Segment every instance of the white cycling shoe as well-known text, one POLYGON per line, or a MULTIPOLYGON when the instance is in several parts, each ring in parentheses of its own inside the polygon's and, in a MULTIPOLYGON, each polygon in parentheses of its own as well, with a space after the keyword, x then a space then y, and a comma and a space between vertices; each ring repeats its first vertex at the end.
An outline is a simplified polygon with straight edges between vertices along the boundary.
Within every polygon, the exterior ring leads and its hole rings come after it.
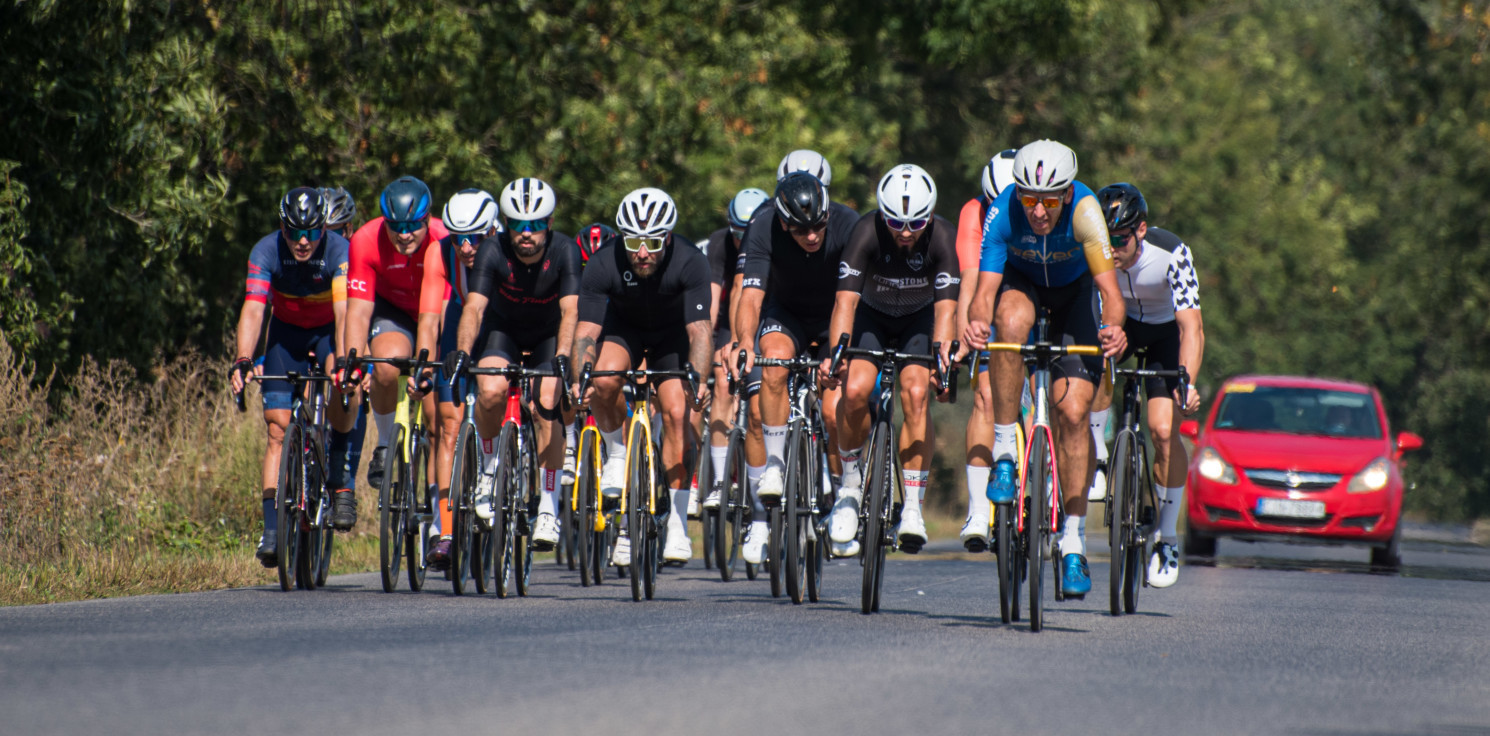
POLYGON ((926 543, 928 538, 924 521, 919 512, 903 513, 897 529, 897 537, 901 551, 910 554, 917 554, 926 543))
POLYGON ((631 563, 631 550, 629 537, 624 535, 618 537, 615 544, 611 558, 612 565, 619 567, 628 567, 631 563))
POLYGON ((559 531, 557 519, 554 515, 540 512, 535 523, 533 535, 534 548, 541 552, 551 550, 557 545, 559 538, 559 531))
POLYGON ((702 508, 711 510, 720 508, 722 492, 716 488, 711 490, 702 503, 702 508))
POLYGON ((693 554, 691 541, 686 532, 673 530, 669 530, 663 552, 664 561, 679 563, 686 562, 692 558, 693 554))
POLYGON ((609 499, 621 498, 626 472, 624 457, 615 457, 607 460, 602 467, 600 483, 602 496, 609 499))
POLYGON ((842 544, 854 541, 858 530, 860 500, 853 496, 842 496, 834 504, 830 519, 830 538, 834 543, 842 544))
POLYGON ((689 496, 686 513, 689 518, 697 518, 700 513, 699 490, 696 477, 689 489, 689 496))
POLYGON ((478 472, 473 502, 474 509, 478 518, 488 521, 494 518, 495 489, 496 479, 495 474, 488 474, 484 472, 478 472))
POLYGON ((743 543, 742 556, 747 563, 759 565, 764 561, 767 543, 770 536, 769 523, 764 521, 753 521, 748 529, 743 543))
POLYGON ((1099 462, 1095 470, 1092 484, 1088 490, 1088 500, 1099 502, 1105 501, 1107 493, 1108 484, 1105 469, 1105 461, 1099 462))
POLYGON ((784 475, 782 467, 774 463, 770 463, 759 479, 755 493, 763 505, 768 506, 779 505, 784 489, 784 475))
POLYGON ((857 556, 861 550, 861 544, 855 539, 845 543, 830 542, 830 551, 833 558, 845 558, 857 556))
POLYGON ((970 552, 982 552, 987 550, 989 541, 989 517, 975 514, 968 517, 960 533, 960 539, 965 549, 970 552))
POLYGON ((1172 586, 1177 580, 1179 565, 1179 556, 1175 546, 1165 542, 1159 542, 1155 547, 1150 558, 1148 570, 1148 584, 1153 587, 1160 588, 1166 588, 1172 586))

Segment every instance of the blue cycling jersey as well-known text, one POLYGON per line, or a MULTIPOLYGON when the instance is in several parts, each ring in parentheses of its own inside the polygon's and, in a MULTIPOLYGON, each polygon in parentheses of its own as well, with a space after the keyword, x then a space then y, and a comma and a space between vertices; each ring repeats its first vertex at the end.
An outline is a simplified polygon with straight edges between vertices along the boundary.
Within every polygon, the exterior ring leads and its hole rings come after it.
POLYGON ((1051 233, 1042 237, 1032 231, 1023 206, 1017 199, 1018 187, 1007 187, 987 208, 983 223, 980 271, 1003 274, 1006 267, 1012 268, 1040 287, 1057 287, 1069 284, 1088 272, 1099 274, 1112 270, 1114 266, 1109 238, 1098 201, 1090 188, 1079 182, 1074 182, 1070 191, 1071 203, 1063 207, 1051 233))

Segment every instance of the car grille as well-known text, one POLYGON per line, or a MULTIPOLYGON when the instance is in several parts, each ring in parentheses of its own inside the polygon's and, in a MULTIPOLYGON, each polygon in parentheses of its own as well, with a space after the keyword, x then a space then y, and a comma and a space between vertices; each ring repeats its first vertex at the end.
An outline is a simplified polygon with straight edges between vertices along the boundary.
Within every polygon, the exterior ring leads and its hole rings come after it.
POLYGON ((1324 490, 1334 487, 1341 479, 1341 475, 1333 474, 1267 469, 1244 469, 1244 475, 1257 486, 1293 490, 1324 490))

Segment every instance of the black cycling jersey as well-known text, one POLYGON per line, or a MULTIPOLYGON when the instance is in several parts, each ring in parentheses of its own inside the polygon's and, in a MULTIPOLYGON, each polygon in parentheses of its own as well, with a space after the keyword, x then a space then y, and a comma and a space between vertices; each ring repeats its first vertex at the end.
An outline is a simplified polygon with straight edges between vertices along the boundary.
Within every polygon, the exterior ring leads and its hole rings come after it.
POLYGON ((484 325, 505 330, 520 326, 524 332, 556 332, 561 319, 559 301, 561 297, 579 294, 582 263, 577 246, 572 237, 550 230, 543 260, 531 265, 521 262, 516 256, 507 233, 500 233, 484 240, 478 250, 471 277, 471 291, 487 297, 489 301, 483 319, 484 325))
POLYGON ((715 326, 728 329, 730 323, 730 296, 735 275, 739 272, 739 263, 741 252, 741 243, 734 238, 727 226, 716 231, 700 244, 705 251, 709 264, 713 283, 721 286, 720 302, 715 326))
POLYGON ((851 208, 836 202, 830 204, 829 216, 822 246, 814 253, 805 252, 788 231, 782 227, 779 214, 773 211, 771 217, 755 216, 747 230, 743 250, 745 257, 742 288, 765 289, 767 301, 804 320, 825 319, 831 316, 835 301, 835 285, 838 278, 841 258, 860 215, 851 208))
POLYGON ((960 275, 956 244, 956 227, 941 216, 935 216, 910 250, 899 247, 878 211, 863 216, 858 221, 843 255, 836 290, 860 293, 864 304, 888 316, 895 317, 905 316, 941 300, 958 300, 960 275))
POLYGON ((689 240, 674 233, 655 274, 643 279, 633 272, 627 253, 619 236, 612 237, 593 255, 584 271, 580 289, 579 320, 604 325, 610 320, 648 332, 671 330, 680 332, 686 325, 696 321, 708 321, 711 296, 709 268, 706 256, 689 240))

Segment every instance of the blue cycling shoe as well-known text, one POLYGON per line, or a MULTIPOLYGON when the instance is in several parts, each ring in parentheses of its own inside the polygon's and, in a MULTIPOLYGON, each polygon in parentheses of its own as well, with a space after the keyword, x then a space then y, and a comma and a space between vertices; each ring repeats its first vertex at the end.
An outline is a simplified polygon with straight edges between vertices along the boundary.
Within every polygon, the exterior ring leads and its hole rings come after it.
POLYGON ((997 504, 1013 503, 1017 490, 1015 476, 1014 463, 1008 459, 1002 459, 995 463, 991 480, 986 490, 986 496, 990 502, 997 504))
POLYGON ((1082 555, 1076 554, 1065 554, 1063 560, 1062 589, 1063 595, 1069 598, 1083 598, 1091 589, 1091 582, 1086 558, 1082 555))

